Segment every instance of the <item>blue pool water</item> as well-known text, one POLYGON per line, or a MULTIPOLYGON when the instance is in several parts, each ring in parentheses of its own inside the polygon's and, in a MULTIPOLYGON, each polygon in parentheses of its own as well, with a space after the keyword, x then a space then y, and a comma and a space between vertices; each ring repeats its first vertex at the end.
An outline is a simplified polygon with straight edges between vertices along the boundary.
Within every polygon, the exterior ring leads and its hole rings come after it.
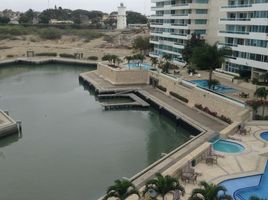
POLYGON ((261 134, 261 138, 267 141, 268 141, 268 132, 264 132, 261 134))
MULTIPOLYGON (((220 85, 215 86, 215 90, 213 91, 220 93, 232 93, 237 92, 237 90, 231 87, 220 84, 220 85)), ((195 84, 199 87, 207 89, 209 88, 208 84, 208 80, 192 80, 191 82, 195 84)))
POLYGON ((152 68, 152 66, 150 64, 146 63, 140 63, 142 64, 134 63, 130 63, 125 65, 127 68, 134 69, 138 69, 143 68, 141 69, 148 70, 152 68))
POLYGON ((259 198, 268 199, 268 165, 267 163, 266 168, 264 174, 262 175, 251 176, 228 180, 221 183, 222 186, 226 187, 227 191, 228 194, 233 195, 234 200, 248 200, 253 196, 258 196, 259 198))
POLYGON ((237 143, 226 140, 223 140, 221 139, 219 140, 213 144, 213 148, 216 152, 217 151, 225 153, 239 153, 244 151, 246 149, 243 146, 237 143))

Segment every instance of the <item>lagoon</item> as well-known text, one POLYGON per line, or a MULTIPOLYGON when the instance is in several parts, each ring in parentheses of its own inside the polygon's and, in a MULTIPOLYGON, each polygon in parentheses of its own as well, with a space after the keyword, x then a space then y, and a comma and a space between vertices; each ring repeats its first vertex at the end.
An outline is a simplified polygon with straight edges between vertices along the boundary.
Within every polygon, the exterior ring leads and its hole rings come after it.
POLYGON ((146 167, 161 157, 161 153, 167 153, 189 140, 191 135, 189 131, 176 126, 173 122, 153 109, 146 111, 103 111, 100 104, 92 94, 79 84, 78 78, 79 74, 94 69, 90 67, 55 64, 47 65, 13 65, 0 67, 0 108, 7 110, 14 119, 21 120, 23 129, 22 138, 16 136, 0 139, 0 199, 11 200, 60 200, 83 200, 87 199, 94 200, 101 196, 109 185, 116 179, 122 177, 130 177, 146 167))

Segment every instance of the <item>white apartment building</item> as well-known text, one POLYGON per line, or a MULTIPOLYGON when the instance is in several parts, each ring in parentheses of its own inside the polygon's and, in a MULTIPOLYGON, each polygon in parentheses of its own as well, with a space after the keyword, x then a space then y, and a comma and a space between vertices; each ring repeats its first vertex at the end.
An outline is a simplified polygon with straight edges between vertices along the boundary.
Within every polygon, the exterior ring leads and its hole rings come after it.
POLYGON ((156 13, 150 17, 151 25, 151 42, 154 46, 154 51, 150 53, 150 56, 159 58, 168 53, 172 57, 175 64, 184 65, 182 58, 181 53, 187 40, 191 39, 191 34, 194 33, 201 35, 208 43, 213 44, 217 42, 230 46, 233 51, 233 56, 227 59, 226 65, 223 66, 223 69, 231 73, 238 73, 242 70, 251 72, 252 71, 268 70, 267 53, 268 49, 267 42, 267 35, 268 19, 267 15, 268 9, 268 0, 180 0, 151 0, 156 5, 151 8, 156 13))
POLYGON ((233 51, 232 56, 226 59, 226 63, 223 67, 223 70, 228 72, 240 74, 243 73, 247 73, 253 78, 259 78, 263 74, 268 72, 268 0, 228 0, 227 5, 221 6, 220 8, 220 12, 223 13, 224 17, 219 19, 219 24, 224 25, 224 29, 219 31, 219 36, 224 38, 224 44, 231 47, 232 51, 233 51))

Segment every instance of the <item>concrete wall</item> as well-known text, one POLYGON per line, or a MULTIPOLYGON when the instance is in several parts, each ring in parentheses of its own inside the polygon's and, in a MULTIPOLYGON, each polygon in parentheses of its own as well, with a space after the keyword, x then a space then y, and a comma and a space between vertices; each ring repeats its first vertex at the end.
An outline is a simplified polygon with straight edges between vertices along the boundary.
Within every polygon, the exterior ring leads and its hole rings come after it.
POLYGON ((167 90, 166 94, 169 95, 170 91, 177 93, 182 96, 189 100, 188 105, 193 108, 197 104, 201 104, 202 106, 207 107, 212 111, 217 112, 219 116, 222 115, 231 118, 232 121, 243 121, 249 118, 249 112, 247 108, 243 104, 219 95, 213 93, 199 88, 192 84, 182 80, 168 76, 164 74, 153 71, 136 70, 120 69, 116 69, 108 66, 102 63, 99 63, 97 73, 103 78, 115 85, 148 84, 149 82, 149 78, 152 77, 160 81, 158 84, 168 89, 167 90))
POLYGON ((141 70, 139 69, 135 70, 123 69, 118 69, 110 67, 102 63, 99 63, 97 69, 97 73, 103 78, 115 85, 122 85, 141 84, 148 84, 148 71, 141 70))
POLYGON ((210 110, 218 113, 218 115, 223 115, 232 119, 232 121, 244 121, 249 115, 249 111, 241 104, 234 101, 205 90, 203 90, 195 86, 190 83, 185 82, 181 82, 181 80, 169 77, 160 73, 154 72, 150 72, 149 75, 159 80, 159 85, 163 86, 163 87, 167 88, 167 95, 171 91, 175 92, 189 100, 189 106, 194 107, 195 104, 201 104, 204 106, 209 108, 210 110))

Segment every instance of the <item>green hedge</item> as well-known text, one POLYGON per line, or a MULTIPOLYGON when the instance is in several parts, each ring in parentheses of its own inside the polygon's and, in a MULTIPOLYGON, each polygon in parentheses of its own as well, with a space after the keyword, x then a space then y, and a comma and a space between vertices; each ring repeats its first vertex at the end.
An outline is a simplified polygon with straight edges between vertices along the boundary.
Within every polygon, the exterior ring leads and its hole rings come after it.
POLYGON ((170 95, 186 103, 190 102, 189 101, 188 99, 176 93, 172 92, 170 92, 170 95))
POLYGON ((71 54, 61 53, 63 54, 59 54, 60 57, 65 58, 75 58, 75 55, 71 54))
POLYGON ((57 53, 53 52, 47 52, 45 53, 36 53, 35 56, 43 56, 52 57, 56 57, 57 55, 57 53))
POLYGON ((162 91, 166 92, 168 90, 166 88, 160 85, 155 86, 162 91))

